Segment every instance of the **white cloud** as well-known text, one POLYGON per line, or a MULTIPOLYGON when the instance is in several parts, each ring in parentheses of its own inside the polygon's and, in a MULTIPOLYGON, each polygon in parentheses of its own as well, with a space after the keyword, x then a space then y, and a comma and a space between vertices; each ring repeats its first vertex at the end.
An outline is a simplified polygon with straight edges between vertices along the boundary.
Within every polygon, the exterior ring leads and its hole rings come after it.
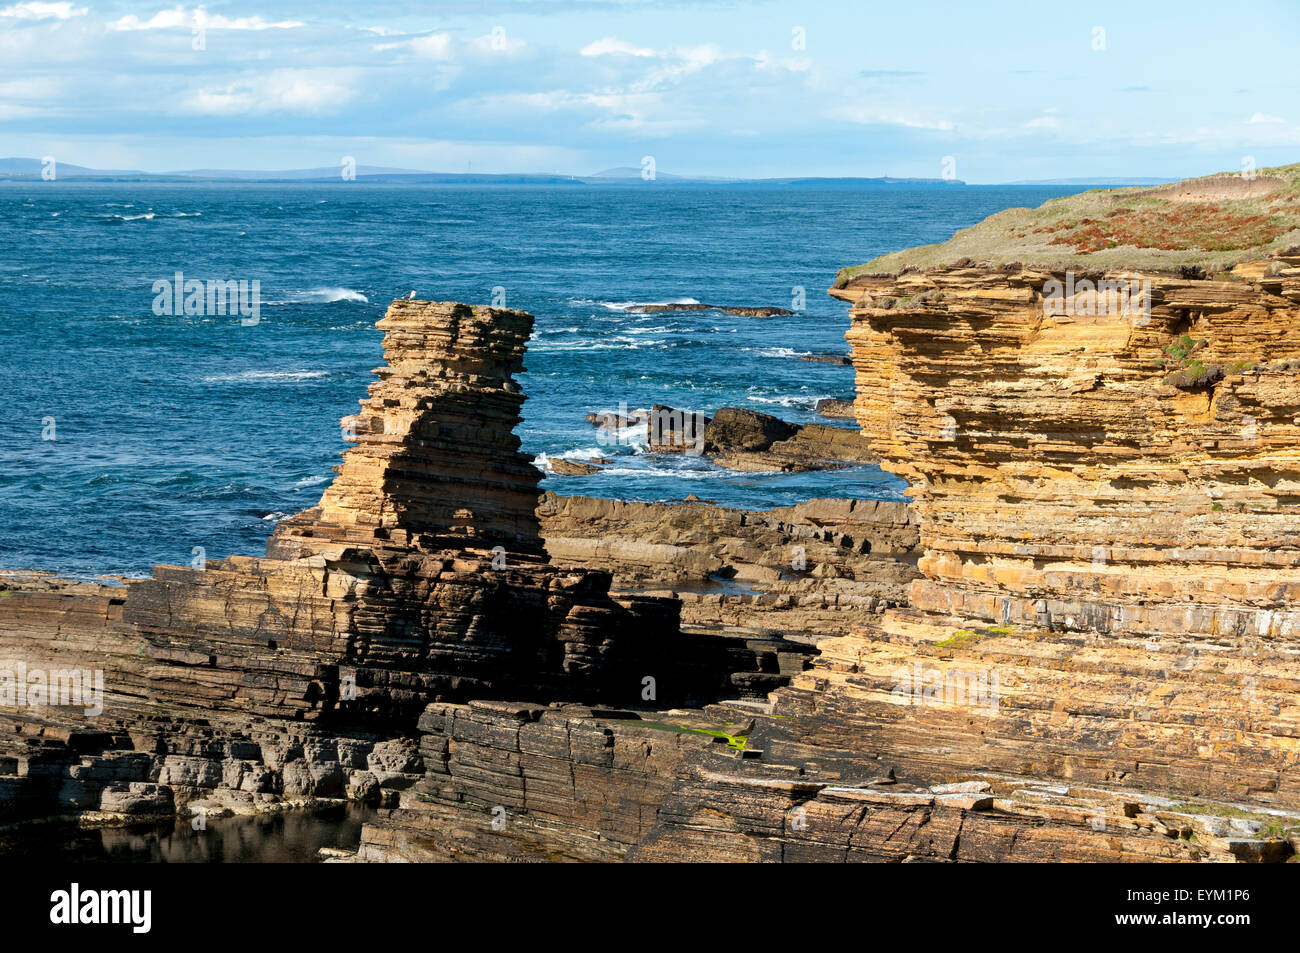
POLYGON ((1265 123, 1274 124, 1283 124, 1287 121, 1281 118, 1258 112, 1256 112, 1246 121, 1250 124, 1261 124, 1265 123))
POLYGON ((7 18, 37 20, 55 19, 65 20, 86 15, 90 11, 85 7, 77 7, 69 2, 20 2, 0 10, 0 18, 7 18))
POLYGON ((447 33, 435 33, 412 39, 409 44, 412 50, 423 57, 440 60, 449 59, 452 53, 452 36, 447 33))
POLYGON ((381 52, 400 49, 408 49, 424 58, 436 60, 449 60, 454 56, 453 39, 450 33, 441 32, 422 35, 389 43, 376 44, 372 48, 377 52, 381 52))
POLYGON ((110 30, 129 31, 201 27, 207 29, 224 30, 261 31, 271 29, 290 29, 305 26, 302 21, 267 21, 258 16, 236 18, 232 19, 219 14, 209 14, 201 4, 190 11, 181 4, 171 9, 159 11, 146 21, 133 14, 125 16, 109 24, 110 30))
POLYGON ((591 57, 618 54, 642 57, 652 57, 658 55, 654 49, 642 47, 636 47, 632 44, 612 36, 608 36, 591 43, 579 50, 581 56, 591 57))
POLYGON ((355 97, 355 91, 346 81, 350 78, 336 70, 293 70, 285 69, 258 76, 250 76, 225 85, 199 88, 182 102, 182 112, 214 116, 284 112, 306 114, 318 114, 333 111, 355 97))
POLYGON ((1060 120, 1053 116, 1043 116, 1023 123, 1023 127, 1029 129, 1058 129, 1062 126, 1060 120))
POLYGON ((829 117, 856 123, 870 125, 895 125, 910 128, 950 131, 955 128, 951 121, 927 119, 920 117, 880 111, 872 108, 859 106, 843 106, 834 108, 828 112, 829 117))

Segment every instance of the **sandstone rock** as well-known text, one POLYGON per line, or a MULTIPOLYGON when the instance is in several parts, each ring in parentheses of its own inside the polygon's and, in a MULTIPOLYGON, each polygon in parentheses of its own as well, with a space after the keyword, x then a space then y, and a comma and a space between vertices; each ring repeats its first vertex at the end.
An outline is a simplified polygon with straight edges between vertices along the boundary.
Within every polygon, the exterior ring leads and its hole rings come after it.
POLYGON ((825 417, 840 419, 854 419, 854 403, 850 401, 828 398, 823 398, 816 401, 815 411, 825 417))
POLYGON ((600 471, 601 467, 587 463, 559 458, 548 458, 548 464, 553 473, 564 475, 589 475, 600 471))
POLYGON ((651 453, 684 453, 701 456, 705 449, 705 438, 711 419, 699 411, 677 409, 656 403, 652 408, 647 421, 647 447, 651 453))
POLYGON ((135 782, 131 782, 124 785, 111 785, 103 789, 99 806, 100 810, 107 813, 138 814, 171 814, 174 810, 174 802, 172 790, 164 785, 135 782))
POLYGON ((745 409, 725 407, 717 411, 705 430, 705 452, 711 454, 744 451, 753 452, 767 450, 775 441, 788 439, 798 433, 800 428, 772 416, 745 409))
POLYGON ((715 506, 635 503, 546 494, 538 509, 548 552, 558 565, 602 564, 612 568, 617 589, 640 591, 672 590, 684 601, 683 620, 698 625, 772 627, 794 632, 841 633, 846 626, 876 619, 883 605, 904 603, 907 585, 916 575, 913 550, 919 535, 904 503, 819 498, 794 506, 759 512, 715 506), (726 591, 723 579, 754 585, 754 592, 726 591))

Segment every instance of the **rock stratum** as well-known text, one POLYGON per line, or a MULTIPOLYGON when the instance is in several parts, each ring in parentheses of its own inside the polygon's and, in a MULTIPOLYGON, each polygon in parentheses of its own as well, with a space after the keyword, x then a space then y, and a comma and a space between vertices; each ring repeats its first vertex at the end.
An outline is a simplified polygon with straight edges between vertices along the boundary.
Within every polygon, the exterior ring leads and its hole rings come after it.
POLYGON ((8 728, 0 745, 0 821, 80 810, 134 816, 215 800, 233 809, 275 805, 306 797, 390 797, 421 762, 414 749, 417 721, 430 703, 525 697, 576 703, 700 704, 719 697, 761 697, 801 666, 809 648, 773 636, 751 641, 681 631, 679 602, 658 596, 611 592, 610 571, 549 563, 536 511, 539 477, 513 433, 524 398, 515 382, 533 318, 522 312, 402 299, 380 320, 386 361, 359 412, 342 423, 355 441, 318 506, 278 524, 263 557, 234 556, 189 567, 158 566, 152 578, 119 587, 36 577, 6 579, 0 609, 0 719, 8 728), (103 696, 78 706, 97 680, 103 696))
MULTIPOLYGON (((1288 237, 1300 166, 1241 185, 1221 177, 1154 189, 1093 193, 999 216, 942 244, 842 272, 831 293, 849 304, 856 419, 869 451, 909 483, 909 503, 823 499, 761 513, 695 503, 653 504, 543 495, 512 434, 523 399, 513 382, 531 321, 527 315, 448 304, 397 301, 383 322, 387 363, 353 423, 356 441, 319 506, 279 525, 263 559, 232 557, 201 569, 165 567, 127 589, 39 577, 8 582, 0 609, 0 662, 104 668, 105 714, 79 719, 60 710, 2 708, 0 807, 5 819, 72 811, 108 819, 208 803, 273 807, 326 796, 379 802, 354 861, 1288 861, 1300 856, 1300 648, 1293 602, 1300 551, 1294 526, 1300 486, 1300 250, 1288 237), (980 261, 972 234, 997 246, 980 261)), ((734 413, 713 431, 739 455, 791 439, 772 421, 734 413)))

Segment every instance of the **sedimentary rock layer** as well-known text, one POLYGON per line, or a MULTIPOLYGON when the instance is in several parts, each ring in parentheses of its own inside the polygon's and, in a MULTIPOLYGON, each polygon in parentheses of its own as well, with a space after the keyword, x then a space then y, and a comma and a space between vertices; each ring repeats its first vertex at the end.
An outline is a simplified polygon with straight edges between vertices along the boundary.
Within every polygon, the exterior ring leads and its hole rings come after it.
POLYGON ((522 399, 514 380, 532 321, 527 313, 400 300, 380 323, 387 360, 357 418, 344 418, 358 438, 319 505, 279 525, 263 557, 234 556, 186 567, 157 566, 152 578, 119 587, 37 578, 7 580, 0 588, 0 667, 7 690, 16 672, 92 674, 103 692, 79 705, 48 705, 46 696, 0 697, 0 718, 13 728, 0 740, 0 819, 72 809, 128 814, 164 811, 214 794, 259 805, 294 797, 383 797, 407 770, 390 764, 429 702, 522 696, 576 702, 699 704, 721 696, 762 696, 801 669, 809 649, 777 638, 720 638, 678 631, 679 603, 672 598, 610 593, 611 572, 548 564, 535 513, 538 476, 512 434, 522 399))
POLYGON ((1045 314, 1044 290, 1053 280, 1067 287, 1084 277, 1023 268, 951 267, 856 279, 831 293, 852 303, 854 359, 858 374, 857 417, 889 469, 907 478, 922 532, 924 582, 913 586, 914 605, 997 621, 1136 635, 1170 633, 1293 640, 1300 617, 1292 610, 1300 581, 1300 540, 1295 519, 1300 498, 1300 343, 1292 332, 1300 316, 1300 250, 1295 254, 1241 265, 1215 281, 1121 272, 1088 276, 1094 281, 1150 282, 1150 312, 1045 314))
POLYGON ((745 626, 780 630, 783 634, 840 634, 853 625, 875 620, 884 608, 905 603, 907 586, 918 574, 914 568, 918 530, 904 503, 839 499, 813 499, 795 506, 756 512, 701 503, 653 504, 547 494, 542 499, 538 511, 548 552, 556 565, 599 565, 613 571, 616 590, 670 593, 683 602, 683 621, 695 626, 745 626))

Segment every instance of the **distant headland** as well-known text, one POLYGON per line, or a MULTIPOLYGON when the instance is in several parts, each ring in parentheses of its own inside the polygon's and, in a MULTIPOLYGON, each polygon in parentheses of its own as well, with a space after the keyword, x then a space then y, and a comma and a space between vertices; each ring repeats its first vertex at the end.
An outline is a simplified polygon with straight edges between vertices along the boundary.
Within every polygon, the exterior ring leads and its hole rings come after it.
POLYGON ((0 181, 76 180, 84 182, 251 183, 426 185, 565 185, 588 186, 813 186, 824 187, 902 186, 963 186, 967 183, 959 179, 891 177, 812 177, 736 178, 680 175, 658 172, 651 167, 618 167, 587 175, 552 173, 449 173, 351 164, 292 170, 254 170, 198 169, 154 173, 141 170, 105 170, 42 159, 18 157, 0 159, 0 181))

